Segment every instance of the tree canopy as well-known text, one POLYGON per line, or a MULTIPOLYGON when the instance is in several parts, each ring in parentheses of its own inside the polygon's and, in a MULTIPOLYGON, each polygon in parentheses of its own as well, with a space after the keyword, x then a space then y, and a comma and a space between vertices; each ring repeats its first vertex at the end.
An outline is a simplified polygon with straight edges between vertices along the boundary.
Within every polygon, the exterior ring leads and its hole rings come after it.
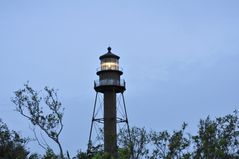
POLYGON ((28 141, 28 139, 24 138, 22 138, 20 134, 15 131, 11 130, 10 131, 8 127, 0 118, 0 159, 25 159, 29 153, 25 146, 28 141))
MULTIPOLYGON (((118 155, 120 159, 204 159, 239 159, 239 127, 238 112, 234 111, 233 113, 213 119, 208 116, 206 119, 200 119, 198 126, 197 134, 191 134, 187 132, 187 124, 183 123, 180 129, 170 132, 166 130, 158 131, 151 130, 149 131, 145 128, 134 127, 130 128, 130 142, 128 136, 128 132, 124 129, 120 129, 118 135, 118 155)), ((30 152, 27 145, 29 138, 24 138, 17 132, 9 129, 7 125, 0 119, 0 159, 53 159, 69 159, 70 157, 68 152, 64 153, 62 146, 59 139, 59 136, 63 128, 63 113, 64 109, 59 101, 56 90, 46 87, 44 88, 45 94, 43 97, 38 91, 36 91, 27 84, 23 88, 16 91, 12 101, 15 104, 17 112, 29 120, 34 126, 38 126, 43 132, 59 146, 59 154, 56 154, 51 147, 51 145, 41 143, 35 134, 36 140, 41 147, 45 149, 45 154, 42 155, 30 152), (45 111, 47 107, 49 109, 45 111)), ((82 151, 72 155, 74 159, 110 159, 111 157, 103 151, 102 145, 92 145, 92 153, 82 151)))

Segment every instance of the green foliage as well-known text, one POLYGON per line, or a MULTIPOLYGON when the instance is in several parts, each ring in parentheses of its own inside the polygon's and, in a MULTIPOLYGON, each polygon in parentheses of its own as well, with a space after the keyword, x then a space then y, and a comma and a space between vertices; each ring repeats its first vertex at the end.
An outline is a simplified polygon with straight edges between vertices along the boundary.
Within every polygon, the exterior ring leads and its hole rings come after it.
POLYGON ((0 159, 25 159, 29 153, 27 149, 26 151, 25 144, 27 143, 28 139, 22 138, 18 133, 14 131, 10 131, 5 123, 4 124, 0 118, 0 159))
MULTIPOLYGON (((130 135, 131 133, 130 139, 129 137, 128 130, 124 129, 122 129, 119 131, 118 138, 119 145, 123 148, 125 148, 131 150, 131 154, 133 155, 133 158, 141 158, 149 153, 149 148, 148 150, 147 145, 149 142, 149 137, 147 131, 143 128, 132 127, 130 130, 130 135)), ((127 152, 124 156, 128 156, 128 152, 126 151, 124 152, 127 152)))
POLYGON ((42 158, 39 154, 35 153, 33 155, 32 153, 29 157, 29 159, 41 159, 42 158))
POLYGON ((119 148, 118 153, 120 159, 130 159, 131 154, 130 147, 125 147, 127 148, 119 148))
POLYGON ((81 151, 77 153, 76 157, 73 158, 75 159, 89 159, 89 158, 86 152, 83 152, 81 151))
POLYGON ((111 157, 110 158, 110 154, 106 153, 98 153, 93 157, 91 158, 94 159, 115 159, 111 157))
POLYGON ((82 152, 78 152, 77 156, 72 159, 115 159, 111 157, 110 154, 103 152, 98 152, 93 155, 90 155, 90 156, 86 153, 82 152))
POLYGON ((182 129, 178 131, 174 131, 170 138, 169 137, 169 142, 168 146, 169 152, 167 156, 167 158, 183 158, 183 156, 187 156, 190 154, 186 151, 185 153, 186 147, 187 149, 190 145, 190 139, 186 137, 185 136, 184 132, 187 125, 185 123, 182 125, 182 129))
MULTIPOLYGON (((239 125, 238 114, 235 110, 234 114, 230 114, 223 117, 220 117, 213 120, 208 117, 204 120, 200 120, 198 128, 198 133, 195 135, 186 134, 185 131, 187 126, 184 122, 180 130, 174 131, 173 130, 172 134, 167 131, 155 132, 157 131, 152 131, 148 133, 144 129, 136 128, 131 128, 131 134, 134 158, 138 159, 142 158, 155 159, 206 159, 234 159, 239 158, 239 125)), ((119 142, 122 148, 129 148, 129 142, 127 139, 127 131, 121 130, 119 134, 119 142)), ((119 152, 120 155, 128 154, 128 152, 119 152)))
POLYGON ((200 120, 199 129, 198 134, 192 137, 194 144, 195 142, 194 158, 198 159, 203 158, 207 159, 216 158, 239 158, 239 126, 238 115, 236 111, 235 111, 233 115, 228 115, 224 117, 220 117, 215 120, 211 120, 208 116, 205 120, 200 120))
POLYGON ((187 157, 191 155, 187 152, 187 149, 190 145, 190 141, 189 137, 186 137, 184 132, 186 128, 187 125, 185 123, 182 125, 182 129, 178 130, 179 131, 174 131, 172 135, 167 131, 158 132, 154 131, 151 131, 149 135, 150 137, 150 142, 153 148, 152 149, 152 153, 147 156, 148 158, 153 159, 162 158, 166 159, 181 158, 189 158, 187 157))
POLYGON ((150 158, 152 159, 156 159, 158 157, 162 158, 166 158, 168 151, 167 146, 169 143, 170 134, 166 131, 159 132, 153 131, 151 131, 150 134, 150 141, 153 146, 152 154, 151 154, 150 158))
POLYGON ((52 149, 48 148, 46 151, 45 156, 44 154, 43 159, 58 159, 58 156, 54 153, 52 149))

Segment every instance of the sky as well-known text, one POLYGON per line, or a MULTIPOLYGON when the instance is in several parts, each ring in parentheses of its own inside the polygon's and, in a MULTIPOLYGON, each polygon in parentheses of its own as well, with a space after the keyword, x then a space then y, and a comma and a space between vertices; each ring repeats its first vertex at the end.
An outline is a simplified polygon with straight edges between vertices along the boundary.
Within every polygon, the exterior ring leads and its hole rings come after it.
MULTIPOLYGON (((11 100, 16 90, 23 88, 23 84, 27 82, 36 90, 41 90, 46 86, 57 88, 59 97, 65 107, 64 120, 64 127, 61 137, 64 149, 69 151, 73 156, 80 149, 85 150, 88 138, 95 94, 92 82, 97 79, 96 70, 100 65, 99 56, 107 52, 107 47, 112 46, 112 52, 120 56, 120 65, 124 71, 123 77, 126 81, 125 97, 130 126, 144 127, 148 130, 154 130, 158 131, 167 130, 172 131, 179 128, 184 121, 189 124, 187 131, 191 133, 196 133, 199 120, 203 119, 209 115, 213 118, 231 113, 236 109, 239 109, 239 56, 239 1, 235 0, 179 0, 119 0, 86 1, 80 0, 43 0, 39 1, 21 0, 0 0, 0 117, 10 128, 18 131, 24 136, 33 137, 29 122, 14 111, 15 107, 11 100)), ((45 152, 34 142, 30 142, 28 146, 34 152, 45 152)))

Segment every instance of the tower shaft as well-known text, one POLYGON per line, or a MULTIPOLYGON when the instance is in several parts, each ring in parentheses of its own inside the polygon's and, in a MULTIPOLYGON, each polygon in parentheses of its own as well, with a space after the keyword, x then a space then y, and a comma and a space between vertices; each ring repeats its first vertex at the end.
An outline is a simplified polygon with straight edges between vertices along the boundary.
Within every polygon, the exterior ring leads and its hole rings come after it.
POLYGON ((104 148, 105 152, 106 152, 113 155, 113 156, 117 156, 117 137, 116 118, 116 93, 113 91, 108 91, 104 92, 104 148))

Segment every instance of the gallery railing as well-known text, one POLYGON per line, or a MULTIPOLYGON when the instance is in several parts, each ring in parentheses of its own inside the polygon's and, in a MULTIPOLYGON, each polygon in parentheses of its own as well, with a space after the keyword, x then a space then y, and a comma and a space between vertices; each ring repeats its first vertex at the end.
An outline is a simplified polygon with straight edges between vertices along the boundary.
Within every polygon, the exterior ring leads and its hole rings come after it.
POLYGON ((105 86, 120 86, 125 87, 126 83, 124 79, 117 80, 113 79, 106 79, 104 80, 95 80, 94 83, 94 87, 105 86))
POLYGON ((98 71, 111 70, 115 70, 123 72, 123 69, 121 67, 117 66, 109 66, 111 67, 107 66, 102 66, 98 68, 97 69, 97 73, 98 71))

